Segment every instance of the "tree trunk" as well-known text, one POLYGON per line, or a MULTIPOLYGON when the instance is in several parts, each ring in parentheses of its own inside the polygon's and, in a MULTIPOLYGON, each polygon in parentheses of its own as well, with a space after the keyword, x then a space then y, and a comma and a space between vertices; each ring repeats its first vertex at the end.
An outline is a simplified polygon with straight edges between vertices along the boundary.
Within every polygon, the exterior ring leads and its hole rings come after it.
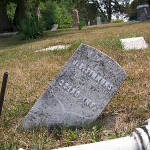
POLYGON ((108 22, 111 22, 112 12, 112 3, 111 5, 112 0, 109 0, 108 9, 108 22))
POLYGON ((26 6, 26 0, 21 0, 19 1, 18 1, 15 13, 13 23, 15 27, 16 25, 16 27, 20 24, 21 20, 23 20, 25 18, 26 6))
POLYGON ((11 27, 7 14, 7 11, 5 6, 1 6, 3 7, 0 7, 0 34, 2 32, 9 31, 11 27))

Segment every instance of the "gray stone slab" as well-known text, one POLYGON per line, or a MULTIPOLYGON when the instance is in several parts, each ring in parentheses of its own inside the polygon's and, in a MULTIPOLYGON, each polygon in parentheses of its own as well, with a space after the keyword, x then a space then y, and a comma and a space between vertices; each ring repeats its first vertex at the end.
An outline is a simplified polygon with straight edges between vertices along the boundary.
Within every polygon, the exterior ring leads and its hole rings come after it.
POLYGON ((101 18, 99 17, 97 17, 97 25, 100 25, 101 23, 101 18))
POLYGON ((13 36, 17 34, 19 32, 9 32, 5 33, 0 33, 0 36, 13 36))
POLYGON ((134 50, 132 49, 137 50, 135 49, 139 50, 146 49, 148 48, 148 45, 143 37, 132 37, 134 38, 120 39, 120 40, 124 48, 124 50, 134 50))
POLYGON ((126 73, 122 69, 119 64, 109 57, 103 53, 97 50, 92 47, 82 44, 80 46, 74 54, 56 77, 50 84, 50 85, 43 95, 37 101, 27 115, 22 120, 19 126, 21 128, 27 129, 31 129, 40 126, 44 127, 48 127, 55 125, 80 126, 88 124, 94 121, 100 114, 111 99, 114 94, 124 81, 126 77, 126 73))

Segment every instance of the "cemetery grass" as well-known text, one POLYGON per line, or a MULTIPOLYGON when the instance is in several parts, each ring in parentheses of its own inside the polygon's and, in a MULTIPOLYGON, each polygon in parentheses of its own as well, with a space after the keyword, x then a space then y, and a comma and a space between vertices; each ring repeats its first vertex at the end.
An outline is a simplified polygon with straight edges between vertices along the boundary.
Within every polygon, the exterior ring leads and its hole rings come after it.
POLYGON ((2 78, 4 71, 8 71, 9 75, 2 115, 0 119, 0 150, 14 150, 21 147, 27 150, 33 149, 36 150, 50 149, 99 141, 125 136, 131 133, 134 129, 136 127, 140 126, 142 122, 150 117, 150 47, 146 50, 140 50, 124 51, 120 42, 119 39, 132 37, 143 36, 150 46, 150 22, 143 23, 135 22, 130 22, 126 23, 109 24, 98 26, 85 27, 81 30, 75 29, 66 29, 53 32, 47 31, 43 37, 33 40, 22 40, 22 35, 19 35, 7 37, 0 37, 0 86, 1 84, 2 78), (107 106, 104 111, 96 121, 91 125, 81 128, 71 128, 61 127, 48 130, 40 128, 32 131, 19 131, 15 129, 21 120, 28 112, 36 101, 46 89, 50 83, 59 72, 67 61, 69 59, 80 44, 80 43, 84 43, 100 50, 118 62, 126 72, 128 76, 123 84, 107 106), (58 51, 59 50, 36 53, 34 52, 37 50, 56 45, 60 45, 61 44, 71 44, 69 49, 58 51))

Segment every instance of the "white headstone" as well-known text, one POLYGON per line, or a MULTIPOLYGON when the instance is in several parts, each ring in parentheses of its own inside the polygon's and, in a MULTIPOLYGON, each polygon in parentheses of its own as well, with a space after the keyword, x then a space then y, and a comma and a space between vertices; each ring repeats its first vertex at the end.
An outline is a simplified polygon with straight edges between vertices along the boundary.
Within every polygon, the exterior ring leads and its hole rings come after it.
POLYGON ((26 116, 22 120, 18 128, 31 129, 40 126, 49 128, 54 125, 79 126, 85 125, 90 123, 94 121, 100 114, 111 99, 112 97, 121 85, 126 77, 126 73, 122 69, 115 61, 103 53, 97 50, 92 47, 82 44, 80 46, 74 54, 56 77, 51 83, 47 90, 43 94, 34 105, 26 116))
POLYGON ((56 31, 58 27, 58 24, 53 24, 51 31, 56 31))
POLYGON ((57 46, 48 47, 44 49, 38 50, 34 51, 36 52, 40 52, 47 51, 59 50, 68 49, 70 45, 55 45, 57 46))
POLYGON ((101 18, 99 17, 97 17, 97 25, 100 25, 101 23, 101 18))
POLYGON ((140 49, 144 49, 148 48, 148 46, 146 42, 143 37, 136 37, 132 38, 122 39, 120 40, 125 50, 130 50, 135 49, 139 50, 140 49))

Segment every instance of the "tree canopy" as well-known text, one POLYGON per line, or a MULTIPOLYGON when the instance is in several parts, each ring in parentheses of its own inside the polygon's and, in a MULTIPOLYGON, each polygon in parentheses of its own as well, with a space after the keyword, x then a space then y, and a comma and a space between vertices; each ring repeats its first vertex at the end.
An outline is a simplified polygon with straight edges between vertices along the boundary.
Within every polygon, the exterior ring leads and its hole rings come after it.
MULTIPOLYGON (((45 4, 49 1, 52 3, 63 4, 63 14, 69 15, 69 17, 67 18, 66 16, 66 20, 69 19, 72 13, 73 8, 74 9, 78 9, 81 22, 82 20, 88 22, 89 20, 94 23, 94 21, 98 15, 98 14, 104 18, 109 22, 111 21, 113 12, 114 13, 119 13, 117 12, 124 13, 128 13, 130 17, 130 15, 136 13, 136 7, 141 4, 148 3, 150 6, 150 0, 134 0, 130 5, 130 0, 65 0, 16 0, 0 0, 0 32, 10 29, 12 25, 17 27, 21 20, 25 19, 26 12, 30 9, 35 12, 35 8, 34 9, 30 6, 35 7, 35 3, 36 4, 41 2, 45 4), (12 3, 14 4, 12 8, 13 13, 11 14, 11 10, 7 11, 9 3, 10 4, 12 3), (8 13, 10 15, 12 17, 8 17, 8 13)), ((61 7, 60 4, 59 7, 61 7)))
POLYGON ((115 13, 119 12, 123 13, 124 12, 127 5, 129 4, 130 0, 92 0, 92 2, 96 3, 98 8, 99 8, 99 9, 101 13, 108 22, 110 22, 112 18, 112 14, 115 13))

